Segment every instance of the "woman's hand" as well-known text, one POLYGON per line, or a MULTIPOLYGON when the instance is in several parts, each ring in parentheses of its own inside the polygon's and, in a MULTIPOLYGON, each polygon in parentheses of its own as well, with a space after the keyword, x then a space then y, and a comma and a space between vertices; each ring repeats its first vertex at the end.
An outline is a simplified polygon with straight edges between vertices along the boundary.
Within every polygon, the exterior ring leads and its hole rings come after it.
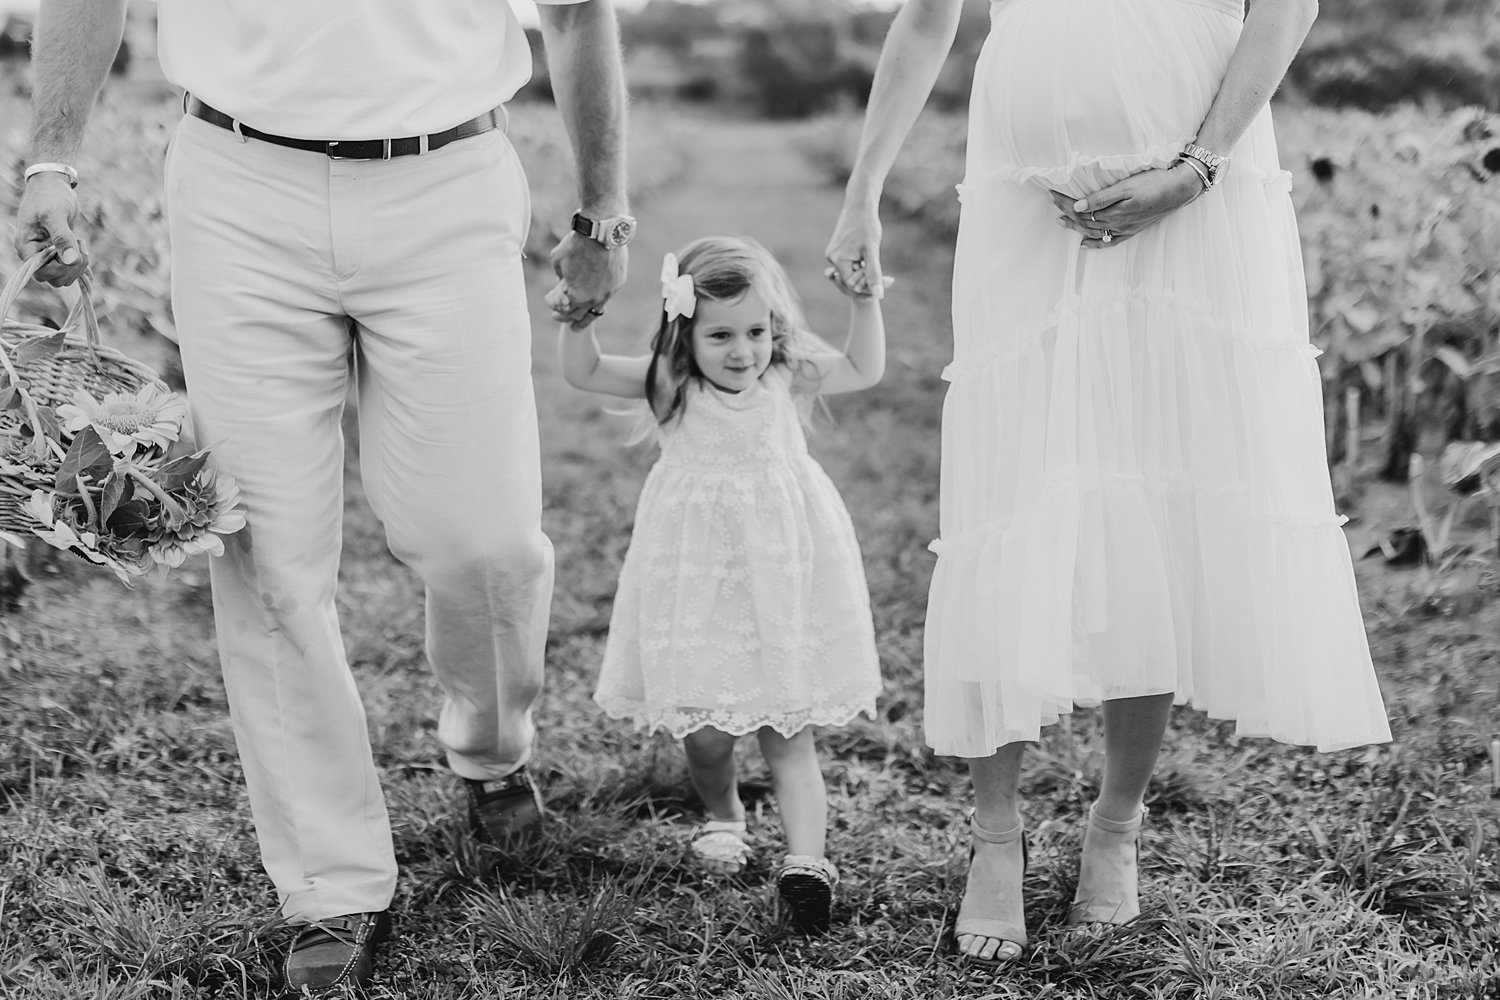
POLYGON ((884 280, 879 259, 882 230, 876 205, 846 199, 825 255, 831 267, 830 279, 845 293, 858 298, 881 298, 888 283, 884 280))
POLYGON ((1078 200, 1055 190, 1049 192, 1060 212, 1059 224, 1084 236, 1081 245, 1088 249, 1110 248, 1120 244, 1194 200, 1203 192, 1202 182, 1192 168, 1179 162, 1167 168, 1148 168, 1078 200), (1107 243, 1103 238, 1106 233, 1111 236, 1107 243))

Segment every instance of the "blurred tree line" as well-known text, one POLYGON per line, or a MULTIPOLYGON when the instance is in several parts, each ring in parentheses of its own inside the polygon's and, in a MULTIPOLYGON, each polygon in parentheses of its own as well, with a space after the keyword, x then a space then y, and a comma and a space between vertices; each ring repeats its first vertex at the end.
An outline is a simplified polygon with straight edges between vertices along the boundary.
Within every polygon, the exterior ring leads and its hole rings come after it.
MULTIPOLYGON (((639 95, 728 104, 768 117, 796 118, 866 101, 881 46, 895 12, 847 0, 652 0, 636 12, 620 12, 631 88, 639 95)), ((1312 104, 1377 110, 1408 101, 1444 108, 1474 105, 1500 111, 1500 0, 1339 0, 1322 4, 1319 19, 1287 77, 1284 91, 1312 104)), ((945 111, 966 107, 974 63, 988 28, 988 4, 965 2, 955 46, 932 97, 932 104, 945 111)), ((550 93, 542 61, 532 93, 550 93)))

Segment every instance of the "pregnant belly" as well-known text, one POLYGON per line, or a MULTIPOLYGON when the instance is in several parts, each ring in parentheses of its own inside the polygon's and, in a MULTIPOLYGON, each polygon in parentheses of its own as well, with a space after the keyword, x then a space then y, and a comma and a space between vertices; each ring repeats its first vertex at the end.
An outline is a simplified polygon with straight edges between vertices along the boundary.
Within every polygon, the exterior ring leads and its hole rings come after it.
POLYGON ((1133 172, 1195 134, 1217 89, 1240 28, 1239 18, 1231 13, 1236 0, 1002 0, 994 6, 992 29, 976 69, 970 124, 970 173, 1001 167, 1046 170, 1104 159, 1104 173, 1133 172))

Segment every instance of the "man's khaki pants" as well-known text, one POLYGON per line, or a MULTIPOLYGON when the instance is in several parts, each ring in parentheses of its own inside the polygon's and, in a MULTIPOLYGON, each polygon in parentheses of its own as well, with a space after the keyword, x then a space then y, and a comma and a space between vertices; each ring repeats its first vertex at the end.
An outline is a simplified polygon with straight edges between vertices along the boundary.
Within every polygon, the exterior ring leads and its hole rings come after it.
POLYGON ((539 690, 552 579, 552 547, 540 528, 539 454, 521 256, 530 210, 525 178, 511 143, 499 129, 420 156, 351 162, 238 137, 232 132, 187 116, 176 131, 166 166, 175 316, 197 440, 238 483, 249 522, 211 567, 222 669, 262 854, 288 917, 303 921, 388 907, 397 874, 390 829, 361 703, 344 653, 334 599, 341 544, 343 450, 340 424, 352 367, 358 394, 361 478, 393 552, 426 586, 427 654, 446 695, 437 732, 456 774, 479 779, 505 776, 528 759, 534 734, 529 709, 539 690))

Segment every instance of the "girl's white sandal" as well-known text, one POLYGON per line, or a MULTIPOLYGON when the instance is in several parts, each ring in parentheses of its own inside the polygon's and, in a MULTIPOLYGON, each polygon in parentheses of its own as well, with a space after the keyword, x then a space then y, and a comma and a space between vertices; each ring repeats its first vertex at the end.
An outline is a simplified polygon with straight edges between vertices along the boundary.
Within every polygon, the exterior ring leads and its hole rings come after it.
POLYGON ((725 874, 736 874, 743 870, 751 851, 745 838, 747 827, 744 821, 709 820, 699 827, 696 835, 689 845, 690 850, 699 863, 713 871, 725 874))
POLYGON ((834 889, 839 879, 839 873, 836 867, 825 858, 808 855, 786 855, 777 869, 777 888, 792 928, 801 934, 816 934, 829 930, 834 889))

